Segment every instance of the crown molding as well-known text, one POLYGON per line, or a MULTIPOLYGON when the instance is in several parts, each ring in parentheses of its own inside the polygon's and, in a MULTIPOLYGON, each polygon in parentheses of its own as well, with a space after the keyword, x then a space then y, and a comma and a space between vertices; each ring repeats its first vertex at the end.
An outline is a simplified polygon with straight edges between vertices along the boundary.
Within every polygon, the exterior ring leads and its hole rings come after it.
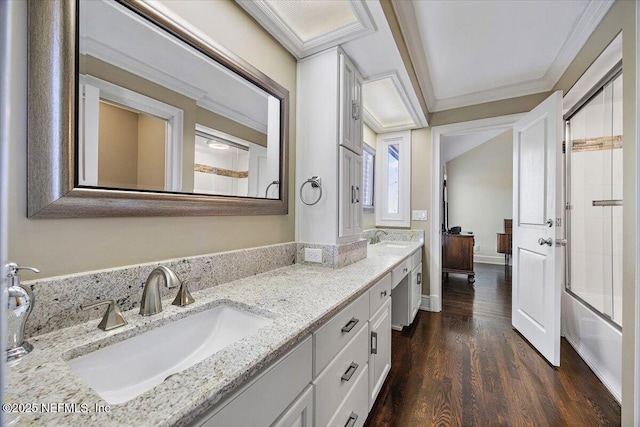
POLYGON ((423 93, 429 111, 433 112, 433 107, 436 102, 431 76, 424 49, 414 6, 412 1, 394 0, 390 1, 397 17, 401 32, 408 50, 410 58, 416 72, 419 85, 423 93))
POLYGON ((366 124, 368 125, 378 134, 382 133, 426 127, 427 123, 415 109, 409 98, 408 93, 396 71, 375 76, 367 79, 363 84, 363 92, 371 89, 367 88, 367 84, 387 79, 391 81, 393 87, 403 104, 407 112, 412 123, 394 126, 386 125, 379 122, 371 112, 367 105, 363 105, 364 114, 363 118, 366 124))
POLYGON ((365 1, 359 0, 348 0, 357 19, 357 22, 323 34, 308 41, 304 42, 264 0, 236 0, 237 4, 251 16, 277 40, 298 60, 313 54, 372 33, 376 31, 376 27, 365 1))

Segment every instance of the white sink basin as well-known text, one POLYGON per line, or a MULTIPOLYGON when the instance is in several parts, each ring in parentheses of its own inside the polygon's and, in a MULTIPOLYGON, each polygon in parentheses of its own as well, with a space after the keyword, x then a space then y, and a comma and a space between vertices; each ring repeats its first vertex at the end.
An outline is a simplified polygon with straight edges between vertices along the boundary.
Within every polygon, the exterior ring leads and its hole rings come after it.
POLYGON ((220 305, 215 307, 170 323, 126 340, 68 361, 70 368, 109 404, 117 404, 126 402, 155 387, 171 375, 183 371, 244 337, 273 322, 271 319, 227 305, 220 305))
POLYGON ((398 249, 402 248, 406 248, 410 245, 406 244, 392 243, 384 243, 384 247, 389 248, 394 248, 398 249))
POLYGON ((410 246, 411 242, 393 241, 383 241, 377 244, 379 246, 384 249, 388 249, 392 250, 397 249, 404 249, 410 246))

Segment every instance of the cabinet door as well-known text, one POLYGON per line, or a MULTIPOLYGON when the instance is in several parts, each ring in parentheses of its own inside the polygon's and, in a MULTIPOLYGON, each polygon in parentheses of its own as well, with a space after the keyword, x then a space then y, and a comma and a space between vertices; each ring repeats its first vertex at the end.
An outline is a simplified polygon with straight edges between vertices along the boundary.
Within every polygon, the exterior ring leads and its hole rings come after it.
POLYGON ((413 321, 419 309, 421 301, 422 283, 422 262, 412 271, 411 290, 411 299, 412 303, 411 316, 411 320, 413 321))
POLYGON ((352 167, 350 175, 350 180, 355 191, 355 197, 351 207, 352 211, 352 234, 358 234, 362 233, 362 221, 363 217, 362 200, 362 195, 363 161, 361 156, 353 155, 352 167))
POLYGON ((370 346, 369 369, 369 409, 370 411, 383 385, 391 366, 391 300, 389 297, 379 310, 371 319, 370 324, 370 346))
POLYGON ((350 236, 354 234, 353 222, 354 224, 353 215, 354 211, 353 206, 355 199, 356 190, 351 179, 351 174, 354 167, 353 163, 356 159, 355 155, 347 149, 341 146, 339 150, 340 156, 340 167, 339 186, 340 190, 339 201, 339 237, 350 236))
POLYGON ((277 421, 273 423, 271 427, 311 427, 313 419, 313 387, 311 384, 300 396, 280 417, 277 421))
POLYGON ((354 78, 352 107, 353 109, 352 113, 353 123, 353 130, 352 140, 353 144, 352 149, 357 155, 362 155, 363 145, 363 109, 362 92, 363 78, 356 70, 354 78))
POLYGON ((347 59, 345 55, 340 54, 340 102, 339 144, 353 150, 355 149, 353 139, 355 122, 354 117, 355 113, 354 94, 354 90, 356 70, 352 63, 347 59))

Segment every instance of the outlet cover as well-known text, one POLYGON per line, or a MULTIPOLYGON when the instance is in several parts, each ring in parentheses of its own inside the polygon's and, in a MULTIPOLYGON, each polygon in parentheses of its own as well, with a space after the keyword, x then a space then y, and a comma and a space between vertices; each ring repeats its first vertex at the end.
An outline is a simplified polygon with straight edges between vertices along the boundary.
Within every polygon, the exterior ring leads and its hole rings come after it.
POLYGON ((322 263, 322 249, 318 248, 305 248, 305 261, 307 262, 322 263))
POLYGON ((412 213, 412 220, 417 221, 427 221, 427 211, 425 210, 413 210, 412 213))

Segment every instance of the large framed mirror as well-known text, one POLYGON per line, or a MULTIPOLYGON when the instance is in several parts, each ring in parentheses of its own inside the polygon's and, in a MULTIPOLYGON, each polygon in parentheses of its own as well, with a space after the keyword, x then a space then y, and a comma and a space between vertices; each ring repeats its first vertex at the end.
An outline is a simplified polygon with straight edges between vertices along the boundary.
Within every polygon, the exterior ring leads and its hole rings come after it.
POLYGON ((288 210, 288 167, 289 93, 285 88, 166 10, 140 0, 64 0, 29 2, 28 217, 170 216, 287 214, 288 210))

